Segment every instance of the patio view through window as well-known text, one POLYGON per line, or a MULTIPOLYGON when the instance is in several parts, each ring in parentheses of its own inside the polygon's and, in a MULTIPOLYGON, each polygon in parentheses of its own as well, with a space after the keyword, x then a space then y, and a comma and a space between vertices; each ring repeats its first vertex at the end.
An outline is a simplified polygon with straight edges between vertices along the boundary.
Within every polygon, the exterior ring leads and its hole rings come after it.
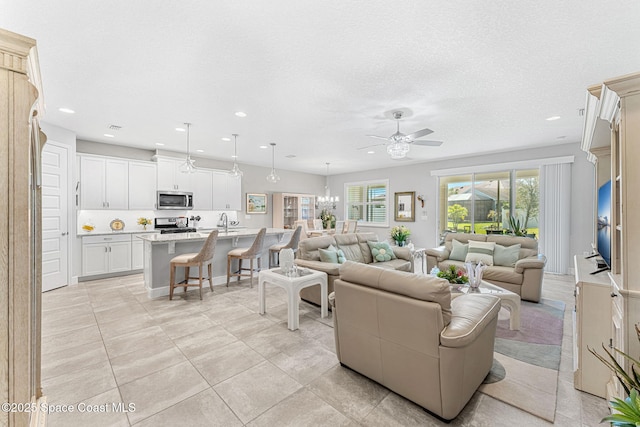
POLYGON ((528 235, 539 237, 539 169, 530 169, 460 175, 456 176, 444 176, 439 178, 439 224, 440 232, 474 232, 478 234, 505 233, 511 229, 510 218, 519 221, 521 228, 526 229, 528 235))
POLYGON ((349 220, 356 220, 361 226, 388 226, 388 180, 374 181, 354 183, 345 183, 345 190, 346 198, 345 205, 345 218, 349 220))

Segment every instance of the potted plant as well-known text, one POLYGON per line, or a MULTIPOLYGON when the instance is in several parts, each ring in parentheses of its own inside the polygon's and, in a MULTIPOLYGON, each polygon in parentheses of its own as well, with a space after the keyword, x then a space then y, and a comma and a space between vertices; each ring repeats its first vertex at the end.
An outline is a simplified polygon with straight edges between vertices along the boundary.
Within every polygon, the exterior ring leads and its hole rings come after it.
POLYGON ((449 281, 449 283, 456 284, 464 284, 469 282, 468 277, 463 270, 458 268, 454 265, 450 265, 447 269, 439 271, 436 275, 441 278, 443 278, 449 281))
POLYGON ((394 226, 391 230, 391 237, 396 243, 399 247, 405 246, 407 238, 411 233, 409 229, 403 225, 401 226, 394 226))
POLYGON ((527 235, 527 231, 523 224, 520 223, 520 220, 513 216, 510 216, 509 220, 510 232, 515 236, 521 236, 523 237, 527 235))

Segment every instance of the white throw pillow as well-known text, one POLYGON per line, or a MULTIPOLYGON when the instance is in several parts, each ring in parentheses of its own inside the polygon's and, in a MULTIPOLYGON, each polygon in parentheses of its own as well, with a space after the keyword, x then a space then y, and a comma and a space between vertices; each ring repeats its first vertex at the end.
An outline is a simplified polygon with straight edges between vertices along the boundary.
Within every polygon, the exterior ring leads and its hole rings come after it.
POLYGON ((482 262, 486 265, 493 265, 493 255, 495 248, 495 242, 482 242, 470 240, 469 245, 468 252, 465 259, 465 262, 471 262, 476 263, 482 262))

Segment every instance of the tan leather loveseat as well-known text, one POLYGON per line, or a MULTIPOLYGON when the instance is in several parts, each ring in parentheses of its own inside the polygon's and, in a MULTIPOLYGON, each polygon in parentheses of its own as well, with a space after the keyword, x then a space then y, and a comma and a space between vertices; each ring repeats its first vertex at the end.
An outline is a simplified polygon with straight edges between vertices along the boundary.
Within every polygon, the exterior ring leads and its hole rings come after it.
POLYGON ((335 292, 329 299, 334 308, 334 327, 337 355, 340 363, 383 385, 446 420, 454 419, 468 402, 491 368, 493 360, 494 343, 500 299, 490 295, 464 295, 452 300, 448 281, 435 277, 377 268, 368 265, 348 262, 341 267, 341 276, 335 283, 335 292))
POLYGON ((504 247, 508 247, 520 244, 518 255, 512 266, 498 265, 488 266, 483 275, 483 279, 498 286, 520 295, 522 299, 539 303, 541 296, 544 267, 546 263, 546 257, 538 252, 538 241, 532 238, 492 234, 450 233, 445 236, 444 246, 426 250, 428 272, 436 266, 441 270, 448 268, 451 264, 464 268, 464 261, 450 259, 454 239, 463 244, 468 244, 469 240, 484 242, 493 242, 504 247))
MULTIPOLYGON (((376 233, 366 232, 364 233, 351 233, 309 238, 300 241, 295 261, 296 265, 327 273, 328 277, 328 293, 333 292, 333 283, 339 276, 340 263, 321 262, 320 258, 319 249, 326 249, 331 245, 343 251, 347 260, 368 264, 373 263, 373 259, 368 241, 379 241, 376 233)), ((392 247, 394 253, 397 258, 387 261, 374 263, 374 265, 383 268, 407 271, 413 271, 413 258, 409 249, 402 247, 392 247)), ((321 304, 320 291, 320 285, 301 289, 300 294, 301 298, 317 305, 321 304)))

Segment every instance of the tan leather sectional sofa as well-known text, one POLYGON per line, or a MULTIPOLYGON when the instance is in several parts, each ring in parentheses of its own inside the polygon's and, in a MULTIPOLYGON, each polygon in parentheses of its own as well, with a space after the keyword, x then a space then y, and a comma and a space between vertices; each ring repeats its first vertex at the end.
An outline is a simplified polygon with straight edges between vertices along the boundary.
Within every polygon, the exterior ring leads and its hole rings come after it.
POLYGON ((466 245, 471 240, 485 242, 494 242, 505 247, 521 244, 518 259, 513 266, 506 266, 496 265, 487 267, 483 275, 483 280, 518 294, 524 300, 535 302, 539 302, 541 297, 543 275, 546 257, 538 252, 538 241, 532 238, 492 234, 448 233, 445 238, 444 246, 426 250, 428 272, 436 266, 441 270, 448 268, 451 264, 464 268, 464 261, 452 260, 450 258, 454 239, 466 245))
MULTIPOLYGON (((343 251, 347 260, 368 264, 373 263, 373 258, 367 241, 379 241, 376 233, 366 232, 364 233, 349 233, 309 238, 300 241, 295 261, 296 265, 327 273, 328 277, 328 293, 333 292, 334 281, 339 277, 341 264, 320 262, 319 248, 326 249, 331 245, 343 251)), ((397 258, 389 261, 374 263, 375 266, 394 270, 413 271, 413 258, 409 249, 402 247, 392 247, 393 251, 397 258)), ((320 306, 320 285, 302 289, 300 295, 302 299, 320 306)))
POLYGON ((334 311, 334 327, 337 355, 341 364, 368 377, 446 420, 454 419, 468 402, 491 368, 493 360, 494 342, 500 302, 499 298, 489 295, 464 295, 452 300, 448 282, 436 277, 383 269, 360 263, 347 262, 340 267, 340 278, 334 281, 335 293, 329 297, 334 311))

